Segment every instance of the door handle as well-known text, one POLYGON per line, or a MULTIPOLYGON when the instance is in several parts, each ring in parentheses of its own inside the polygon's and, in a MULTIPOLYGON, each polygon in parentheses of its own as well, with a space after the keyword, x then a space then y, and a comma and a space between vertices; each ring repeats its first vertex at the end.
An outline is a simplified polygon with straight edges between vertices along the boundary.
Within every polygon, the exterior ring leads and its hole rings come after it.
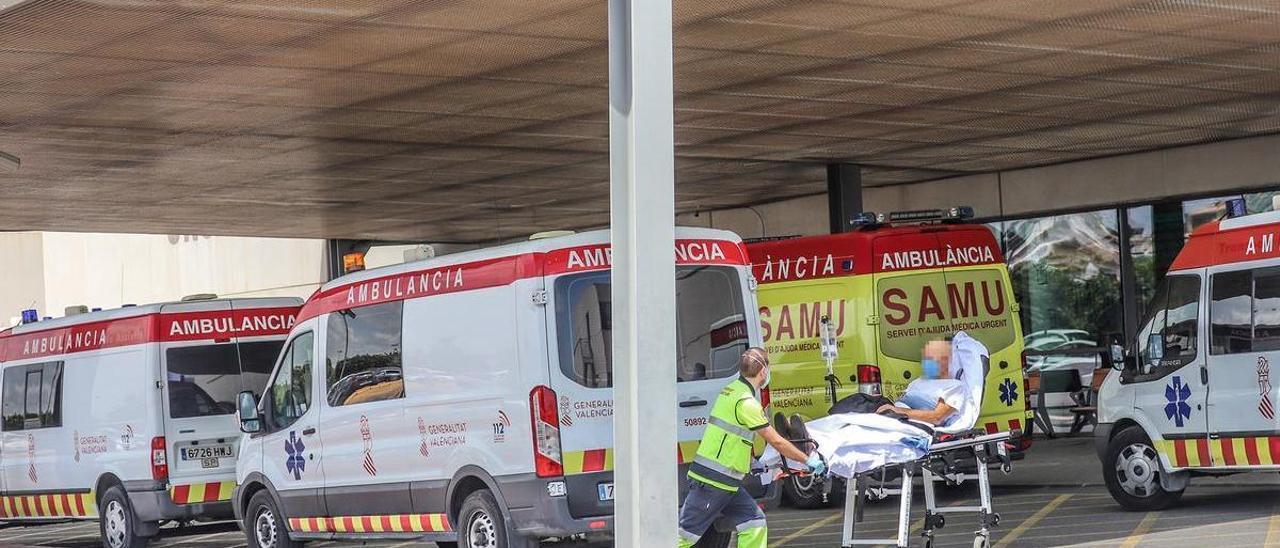
POLYGON ((302 431, 303 436, 307 436, 312 435, 316 433, 316 428, 312 427, 308 427, 302 431))
POLYGON ((704 399, 692 399, 682 402, 678 405, 683 408, 688 408, 706 406, 708 402, 704 399))
POLYGON ((188 434, 195 433, 195 429, 183 429, 178 431, 179 434, 188 434))

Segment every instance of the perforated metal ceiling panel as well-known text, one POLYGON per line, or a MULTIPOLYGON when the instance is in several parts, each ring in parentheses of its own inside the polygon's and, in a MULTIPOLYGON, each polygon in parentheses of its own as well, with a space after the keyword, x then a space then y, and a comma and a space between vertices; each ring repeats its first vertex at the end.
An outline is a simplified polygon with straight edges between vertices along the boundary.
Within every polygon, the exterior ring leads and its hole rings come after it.
MULTIPOLYGON (((23 158, 20 171, 0 173, 0 229, 86 230, 474 241, 500 239, 551 228, 591 226, 608 222, 605 6, 604 0, 328 1, 278 0, 81 1, 35 0, 0 13, 0 149, 23 158)), ((1274 1, 1000 0, 675 0, 677 203, 681 211, 736 206, 824 191, 824 162, 843 161, 865 164, 864 185, 894 184, 1275 132, 1280 128, 1280 4, 1274 1)))

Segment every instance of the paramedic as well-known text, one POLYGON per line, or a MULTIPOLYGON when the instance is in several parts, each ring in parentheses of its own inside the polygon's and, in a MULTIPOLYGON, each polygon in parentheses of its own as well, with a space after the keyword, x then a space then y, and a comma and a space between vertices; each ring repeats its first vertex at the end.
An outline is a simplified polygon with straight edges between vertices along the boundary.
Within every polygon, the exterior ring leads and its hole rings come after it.
POLYGON ((767 532, 764 514, 742 484, 751 464, 754 434, 758 433, 786 458, 805 463, 811 473, 823 474, 826 465, 817 454, 809 456, 778 434, 768 423, 756 394, 769 377, 768 355, 762 348, 753 347, 744 352, 739 361, 740 377, 723 388, 712 408, 706 429, 689 471, 689 489, 680 512, 678 547, 690 547, 721 517, 732 520, 736 526, 739 548, 764 548, 767 544, 767 532))
POLYGON ((896 404, 887 404, 880 407, 877 412, 890 411, 906 415, 908 418, 937 426, 947 426, 960 414, 960 410, 967 406, 967 393, 965 383, 952 377, 951 370, 952 342, 945 340, 933 340, 926 344, 922 353, 922 377, 909 384, 906 390, 896 404))

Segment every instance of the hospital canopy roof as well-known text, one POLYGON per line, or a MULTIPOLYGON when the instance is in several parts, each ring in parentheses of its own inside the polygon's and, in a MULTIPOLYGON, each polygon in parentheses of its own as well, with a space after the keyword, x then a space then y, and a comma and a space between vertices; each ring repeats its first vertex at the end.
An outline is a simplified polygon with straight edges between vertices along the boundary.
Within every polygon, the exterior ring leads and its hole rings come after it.
MULTIPOLYGON (((472 2, 275 0, 258 2, 187 0, 169 2, 32 0, 0 12, 0 150, 22 157, 21 170, 0 173, 0 228, 488 241, 541 230, 599 225, 607 221, 606 3, 602 0, 485 0, 472 2)), ((675 0, 677 207, 682 211, 742 205, 825 191, 824 162, 846 161, 864 164, 864 185, 886 185, 1274 132, 1278 129, 1280 13, 1273 2, 922 0, 675 0)))

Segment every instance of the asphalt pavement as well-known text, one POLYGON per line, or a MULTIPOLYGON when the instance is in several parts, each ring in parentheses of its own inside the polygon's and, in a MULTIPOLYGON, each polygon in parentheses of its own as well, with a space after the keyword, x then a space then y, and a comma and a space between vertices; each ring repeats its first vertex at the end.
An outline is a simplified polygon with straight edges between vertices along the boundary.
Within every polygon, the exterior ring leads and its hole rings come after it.
MULTIPOLYGON (((1000 525, 991 533, 993 547, 1106 546, 1167 548, 1174 547, 1280 546, 1280 474, 1271 473, 1195 479, 1178 505, 1162 512, 1126 512, 1107 495, 1090 437, 1037 440, 1026 459, 1015 463, 1012 475, 993 474, 994 507, 1001 516, 1000 525)), ((770 546, 794 548, 838 546, 840 541, 841 509, 799 510, 784 508, 769 512, 770 546)), ((0 546, 90 547, 99 545, 96 522, 0 528, 0 546)), ((228 548, 245 546, 245 537, 233 523, 223 523, 164 529, 151 547, 228 548)), ((858 528, 859 536, 886 537, 896 528, 897 499, 870 503, 858 528)), ((953 514, 936 534, 935 546, 972 546, 976 516, 953 514)), ((940 490, 940 505, 965 505, 976 491, 962 487, 940 490)), ((431 546, 405 542, 312 542, 308 548, 363 546, 431 546)), ((912 526, 912 546, 920 546, 923 509, 922 497, 918 488, 912 526)), ((572 548, 599 548, 610 543, 557 543, 572 548)))

